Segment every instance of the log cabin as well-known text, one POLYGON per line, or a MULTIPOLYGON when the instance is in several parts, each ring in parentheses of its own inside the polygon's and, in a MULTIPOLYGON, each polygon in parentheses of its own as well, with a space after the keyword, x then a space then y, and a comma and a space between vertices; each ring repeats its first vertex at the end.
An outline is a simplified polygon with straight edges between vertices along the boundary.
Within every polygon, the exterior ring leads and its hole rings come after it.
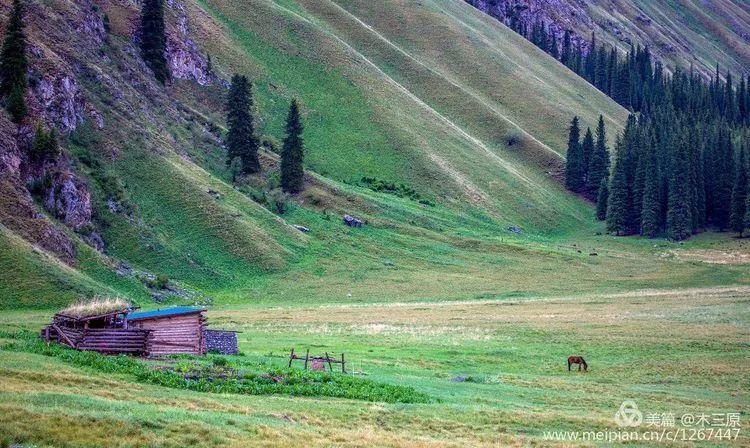
MULTIPOLYGON (((87 316, 73 316, 62 312, 55 315, 51 324, 41 330, 41 337, 48 342, 57 342, 79 350, 89 350, 107 354, 128 354, 152 357, 175 354, 204 355, 207 351, 207 336, 205 308, 184 306, 164 309, 136 312, 130 307, 123 307, 99 314, 87 316)), ((211 330, 212 339, 223 339, 212 351, 228 354, 237 354, 235 332, 211 330)))
POLYGON ((173 354, 184 354, 201 355, 206 353, 205 333, 206 321, 204 308, 196 307, 176 307, 172 308, 130 313, 126 317, 128 330, 149 330, 148 347, 148 356, 154 356, 173 354))

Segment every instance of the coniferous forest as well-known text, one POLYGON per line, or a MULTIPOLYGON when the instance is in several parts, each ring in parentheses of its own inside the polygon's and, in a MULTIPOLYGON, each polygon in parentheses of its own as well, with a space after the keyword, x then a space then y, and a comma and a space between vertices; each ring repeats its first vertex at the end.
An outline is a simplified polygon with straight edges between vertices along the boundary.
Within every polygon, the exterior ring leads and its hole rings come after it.
MULTIPOLYGON (((541 21, 529 24, 511 15, 510 27, 633 113, 623 133, 616 138, 611 174, 607 166, 602 177, 602 165, 596 154, 604 154, 599 149, 601 139, 597 139, 596 152, 591 148, 590 129, 579 142, 581 131, 577 118, 571 123, 566 168, 566 187, 597 202, 597 219, 607 220, 607 230, 618 235, 642 234, 651 237, 664 236, 678 241, 707 229, 732 230, 741 234, 750 226, 750 206, 747 201, 748 155, 750 148, 750 74, 740 74, 737 84, 731 73, 721 74, 718 66, 712 79, 708 80, 691 69, 687 72, 679 68, 668 74, 660 62, 654 61, 648 47, 633 46, 623 55, 616 48, 598 43, 594 34, 585 50, 580 43, 574 44, 570 31, 565 32, 561 42, 541 21)), ((600 119, 597 135, 604 135, 603 121, 600 119)))
MULTIPOLYGON (((676 70, 674 74, 667 74, 658 63, 652 64, 648 49, 637 48, 623 60, 616 58, 583 58, 592 63, 596 74, 597 61, 614 61, 615 68, 607 73, 630 73, 625 77, 605 81, 609 87, 614 83, 617 87, 607 91, 633 112, 622 134, 616 137, 613 163, 608 182, 600 183, 596 192, 591 189, 597 181, 601 182, 601 164, 593 162, 588 136, 578 143, 575 136, 581 133, 577 118, 571 123, 568 159, 566 167, 566 187, 598 202, 598 219, 606 219, 608 231, 619 235, 643 234, 650 237, 663 236, 679 241, 709 228, 721 231, 730 229, 741 234, 750 224, 747 199, 747 153, 750 149, 750 95, 747 79, 742 78, 736 88, 730 73, 722 78, 718 71, 710 82, 704 81, 699 75, 676 70)), ((603 135, 603 123, 600 119, 600 128, 603 135)))

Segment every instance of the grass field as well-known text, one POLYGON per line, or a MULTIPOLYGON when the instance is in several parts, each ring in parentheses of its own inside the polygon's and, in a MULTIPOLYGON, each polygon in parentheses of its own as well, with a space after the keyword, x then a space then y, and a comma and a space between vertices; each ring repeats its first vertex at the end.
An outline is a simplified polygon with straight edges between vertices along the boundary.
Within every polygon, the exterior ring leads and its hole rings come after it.
MULTIPOLYGON (((131 33, 139 15, 134 3, 116 0, 99 5, 112 21, 108 42, 94 47, 78 29, 80 17, 92 12, 87 2, 55 0, 53 5, 30 3, 28 34, 34 45, 70 64, 88 101, 103 114, 104 129, 83 125, 62 142, 78 176, 90 186, 95 218, 91 226, 107 243, 104 252, 95 251, 77 234, 20 192, 0 205, 26 202, 27 215, 0 212, 0 448, 13 443, 48 447, 155 446, 486 446, 567 445, 543 437, 547 430, 603 430, 614 427, 612 417, 624 399, 633 399, 644 412, 740 412, 744 423, 749 411, 750 244, 725 233, 704 233, 684 243, 606 235, 590 204, 564 190, 559 180, 569 120, 576 114, 590 127, 602 113, 612 138, 626 118, 626 111, 528 42, 460 0, 255 0, 166 2, 169 27, 185 18, 191 36, 221 74, 244 73, 253 81, 257 126, 263 138, 277 145, 283 136, 283 122, 290 99, 299 98, 306 127, 307 189, 276 214, 263 195, 272 185, 279 160, 270 150, 262 154, 265 173, 238 187, 230 184, 220 140, 223 88, 182 80, 160 87, 141 68, 131 33), (254 372, 282 371, 289 350, 346 353, 351 377, 302 376, 298 397, 294 385, 233 384, 232 393, 203 392, 186 378, 160 377, 139 360, 93 359, 33 349, 28 340, 63 305, 96 293, 123 296, 146 309, 175 304, 208 304, 212 326, 238 330, 242 354, 228 362, 254 372), (39 240, 54 226, 76 253, 66 264, 39 240), (165 278, 185 295, 156 304, 148 275, 165 278), (363 175, 412 189, 422 201, 374 190, 362 181, 363 175), (573 354, 586 356, 589 373, 566 372, 565 359, 573 354), (366 220, 363 228, 351 229, 340 221, 345 212, 366 220), (311 229, 302 234, 292 224, 311 229)), ((750 445, 745 432, 737 443, 750 445)))
MULTIPOLYGON (((430 404, 395 404, 279 395, 247 396, 182 391, 139 383, 125 375, 107 374, 35 354, 0 349, 0 402, 0 433, 14 441, 49 446, 298 446, 448 446, 565 445, 544 439, 545 430, 605 430, 615 428, 613 416, 624 399, 634 400, 643 413, 706 413, 749 412, 747 349, 750 342, 748 287, 640 291, 620 294, 492 299, 476 301, 265 307, 216 307, 208 313, 213 325, 240 330, 241 358, 282 367, 290 348, 346 353, 354 375, 381 382, 410 386, 438 401, 430 404), (583 354, 591 367, 588 373, 567 372, 565 362, 569 354, 583 354)), ((12 340, 14 331, 37 328, 48 318, 44 313, 9 312, 0 318, 4 344, 12 340)), ((741 432, 735 444, 748 445, 747 434, 741 432)))

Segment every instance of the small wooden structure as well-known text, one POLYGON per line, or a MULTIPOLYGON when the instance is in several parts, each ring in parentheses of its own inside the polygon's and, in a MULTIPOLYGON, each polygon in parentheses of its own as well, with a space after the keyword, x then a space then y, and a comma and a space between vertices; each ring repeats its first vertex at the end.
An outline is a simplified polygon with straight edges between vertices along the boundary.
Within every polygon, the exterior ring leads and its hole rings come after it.
POLYGON ((197 307, 175 307, 173 308, 131 313, 127 315, 128 328, 150 331, 148 352, 150 356, 157 356, 171 354, 192 354, 197 355, 206 353, 206 349, 204 333, 206 325, 205 309, 197 307))
POLYGON ((123 353, 139 355, 146 355, 149 351, 149 331, 141 329, 132 329, 128 327, 127 315, 133 308, 124 308, 99 315, 83 317, 76 317, 59 313, 54 315, 52 323, 42 329, 42 337, 48 342, 58 342, 80 350, 91 350, 103 353, 123 353))
POLYGON ((205 309, 197 307, 175 307, 173 308, 139 312, 133 312, 136 308, 124 308, 96 316, 76 317, 59 313, 54 315, 52 323, 41 330, 41 337, 48 342, 58 342, 79 350, 90 350, 108 354, 130 354, 142 356, 156 356, 174 354, 188 354, 201 355, 206 353, 206 326, 205 309))
POLYGON ((330 371, 333 372, 333 364, 341 364, 341 372, 346 374, 345 363, 346 363, 344 353, 341 353, 341 358, 339 359, 331 358, 327 352, 325 352, 324 356, 310 356, 308 348, 304 357, 301 357, 295 354, 294 348, 292 348, 289 358, 288 367, 291 367, 293 361, 298 360, 304 361, 304 369, 307 370, 309 365, 311 370, 315 370, 324 371, 327 364, 330 371))

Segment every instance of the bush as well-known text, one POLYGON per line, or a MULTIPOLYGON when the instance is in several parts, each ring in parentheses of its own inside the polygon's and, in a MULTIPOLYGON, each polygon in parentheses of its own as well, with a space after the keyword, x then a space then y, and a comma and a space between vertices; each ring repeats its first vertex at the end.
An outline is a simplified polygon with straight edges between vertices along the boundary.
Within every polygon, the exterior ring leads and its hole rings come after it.
POLYGON ((160 274, 152 278, 148 278, 145 280, 146 286, 152 289, 156 289, 161 290, 166 289, 169 283, 169 279, 166 275, 160 274))
POLYGON ((274 189, 265 193, 265 200, 267 207, 270 210, 278 214, 284 214, 287 210, 289 195, 280 189, 274 189))
POLYGON ((398 183, 398 184, 373 177, 368 177, 366 176, 361 179, 360 184, 374 191, 390 194, 403 198, 407 198, 425 205, 434 205, 434 202, 426 198, 424 198, 412 187, 403 183, 398 183))
POLYGON ((49 132, 45 132, 42 128, 38 127, 36 131, 30 154, 30 158, 35 161, 43 161, 56 159, 60 153, 59 143, 56 131, 53 127, 49 132))

